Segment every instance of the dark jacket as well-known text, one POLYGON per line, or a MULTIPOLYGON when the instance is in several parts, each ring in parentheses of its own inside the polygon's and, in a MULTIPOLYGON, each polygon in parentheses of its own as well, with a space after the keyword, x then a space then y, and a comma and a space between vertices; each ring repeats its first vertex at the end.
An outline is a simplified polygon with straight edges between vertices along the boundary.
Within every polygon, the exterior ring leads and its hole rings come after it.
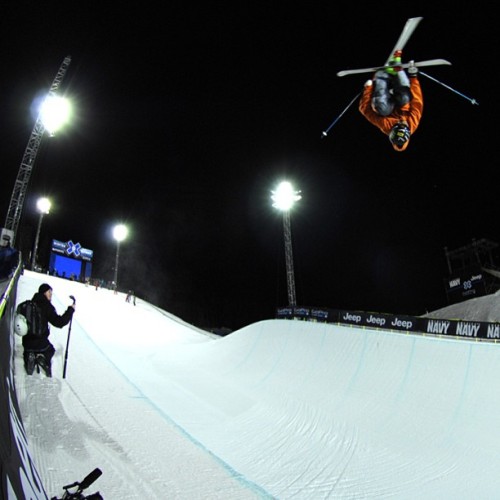
POLYGON ((61 328, 67 325, 70 321, 75 310, 70 305, 62 315, 58 315, 52 303, 43 294, 36 292, 33 297, 32 300, 40 307, 43 327, 43 334, 40 336, 36 336, 32 334, 27 334, 23 336, 22 341, 23 347, 28 350, 43 351, 50 345, 49 338, 50 332, 49 323, 58 328, 61 328))
POLYGON ((11 247, 0 247, 0 280, 10 278, 13 272, 16 268, 18 264, 19 260, 19 251, 11 247))

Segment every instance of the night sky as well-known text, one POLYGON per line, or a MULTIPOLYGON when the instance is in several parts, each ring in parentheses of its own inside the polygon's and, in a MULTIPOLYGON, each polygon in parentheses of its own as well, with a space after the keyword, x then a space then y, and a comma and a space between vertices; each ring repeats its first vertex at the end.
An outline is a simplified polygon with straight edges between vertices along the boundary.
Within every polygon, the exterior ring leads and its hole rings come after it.
POLYGON ((132 232, 120 249, 119 285, 198 326, 238 328, 252 322, 273 317, 277 307, 288 304, 282 214, 272 207, 271 192, 282 179, 290 180, 303 197, 291 213, 297 303, 301 305, 417 315, 448 305, 443 282, 448 273, 444 248, 455 249, 482 237, 499 243, 497 148, 495 53, 497 43, 491 3, 486 9, 466 1, 441 2, 435 7, 418 7, 418 2, 364 6, 353 2, 211 2, 201 6, 173 0, 150 9, 147 2, 136 8, 50 0, 42 3, 5 2, 0 9, 0 110, 2 176, 0 206, 4 224, 13 187, 36 117, 31 108, 36 97, 47 92, 65 56, 73 57, 60 91, 73 102, 75 116, 70 126, 53 138, 43 137, 32 174, 16 243, 26 253, 32 250, 38 216, 35 205, 40 195, 52 198, 52 212, 44 218, 38 257, 48 265, 51 239, 79 242, 94 251, 93 276, 112 280, 116 246, 110 231, 116 222, 126 223, 132 232), (362 117, 355 101, 324 139, 321 134, 357 95, 370 75, 335 76, 342 69, 368 67, 385 63, 408 17, 425 17, 405 47, 404 60, 448 59, 453 65, 423 69, 462 95, 420 75, 425 101, 423 119, 406 152, 394 153, 386 137, 362 117))

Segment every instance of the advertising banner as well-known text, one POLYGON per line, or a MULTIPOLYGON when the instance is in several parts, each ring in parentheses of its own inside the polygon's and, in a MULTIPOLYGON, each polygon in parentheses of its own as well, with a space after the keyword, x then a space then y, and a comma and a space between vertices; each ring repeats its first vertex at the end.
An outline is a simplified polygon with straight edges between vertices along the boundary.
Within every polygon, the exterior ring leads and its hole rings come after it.
POLYGON ((500 323, 429 318, 417 317, 405 315, 397 315, 382 313, 342 310, 322 308, 297 306, 277 308, 276 319, 290 319, 333 323, 362 328, 390 330, 411 333, 469 339, 480 339, 495 342, 500 341, 500 323))

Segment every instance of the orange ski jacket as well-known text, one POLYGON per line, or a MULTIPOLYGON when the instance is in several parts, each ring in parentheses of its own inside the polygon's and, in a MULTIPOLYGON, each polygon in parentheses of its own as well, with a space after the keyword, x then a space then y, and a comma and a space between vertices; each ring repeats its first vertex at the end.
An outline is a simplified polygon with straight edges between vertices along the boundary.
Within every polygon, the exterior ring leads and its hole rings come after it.
POLYGON ((376 113, 371 106, 371 97, 373 85, 369 85, 365 86, 359 102, 359 110, 367 120, 381 130, 384 134, 389 135, 394 125, 401 121, 406 121, 410 129, 411 136, 417 128, 421 119, 423 111, 423 96, 420 84, 417 77, 410 77, 410 89, 412 93, 412 98, 409 103, 400 108, 396 108, 390 115, 384 117, 376 113))

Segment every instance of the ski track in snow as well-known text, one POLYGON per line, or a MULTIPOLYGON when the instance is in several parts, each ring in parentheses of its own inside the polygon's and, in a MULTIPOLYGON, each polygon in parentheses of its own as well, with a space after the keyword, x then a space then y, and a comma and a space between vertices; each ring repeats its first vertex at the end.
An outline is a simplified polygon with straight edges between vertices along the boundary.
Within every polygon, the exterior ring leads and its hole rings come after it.
MULTIPOLYGON (((16 390, 21 412, 34 460, 49 497, 63 494, 62 486, 82 479, 97 466, 104 472, 99 479, 87 489, 86 493, 98 491, 107 499, 183 498, 252 499, 267 496, 255 492, 237 477, 232 476, 232 471, 162 414, 95 346, 78 326, 78 317, 84 314, 96 314, 96 310, 83 312, 85 305, 77 298, 77 309, 71 329, 66 378, 62 379, 63 362, 68 328, 58 329, 51 327, 51 340, 57 351, 53 361, 53 378, 49 379, 42 374, 26 375, 23 368, 21 338, 16 337, 15 369, 16 390), (75 364, 86 367, 76 369, 75 364), (113 407, 107 402, 112 398, 113 407)), ((21 278, 17 296, 31 296, 42 281, 31 286, 21 278)), ((52 301, 60 314, 69 303, 62 305, 52 301)), ((140 329, 133 333, 137 342, 140 336, 140 329)), ((106 290, 98 290, 97 294, 112 294, 106 290)), ((58 281, 54 292, 61 288, 58 281)))
MULTIPOLYGON (((50 496, 62 494, 62 486, 81 479, 98 466, 104 473, 87 492, 99 490, 106 499, 180 498, 229 499, 274 498, 286 499, 449 498, 495 498, 500 490, 500 435, 490 431, 500 424, 500 346, 496 344, 356 328, 300 321, 270 320, 251 325, 220 339, 146 303, 126 304, 124 295, 26 272, 19 282, 18 302, 29 297, 42 281, 54 282, 54 304, 61 313, 71 293, 77 297, 77 310, 72 327, 66 380, 61 377, 68 329, 52 329, 51 339, 57 350, 53 365, 54 379, 46 379, 43 375, 25 376, 22 365, 20 339, 16 336, 15 379, 21 411, 35 463, 50 496)), ((487 297, 484 313, 492 317, 492 297, 487 297)))

